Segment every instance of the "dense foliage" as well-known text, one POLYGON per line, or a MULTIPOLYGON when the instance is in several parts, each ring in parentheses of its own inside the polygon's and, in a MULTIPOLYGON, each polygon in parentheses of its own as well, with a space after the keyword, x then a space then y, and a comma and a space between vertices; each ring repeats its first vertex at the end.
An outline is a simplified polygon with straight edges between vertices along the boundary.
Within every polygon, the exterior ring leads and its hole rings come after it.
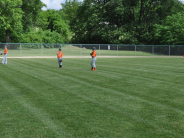
POLYGON ((21 21, 23 13, 22 8, 21 10, 20 5, 22 5, 22 1, 20 0, 1 0, 0 3, 0 24, 1 36, 2 36, 0 41, 4 41, 8 43, 10 42, 10 36, 15 37, 17 37, 22 29, 22 25, 21 21))
POLYGON ((77 43, 108 43, 143 44, 153 44, 155 39, 154 36, 154 28, 158 25, 162 25, 162 24, 168 16, 171 16, 177 12, 181 11, 183 4, 175 0, 128 0, 130 1, 124 0, 85 0, 80 8, 78 8, 77 16, 72 20, 76 25, 71 27, 72 31, 75 32, 75 36, 73 37, 73 41, 77 43))
POLYGON ((42 8, 46 5, 39 0, 0 0, 0 42, 15 43, 19 42, 26 43, 65 43, 104 44, 110 43, 123 44, 144 44, 151 45, 149 44, 162 45, 183 45, 184 19, 183 20, 184 10, 183 2, 182 4, 179 0, 84 0, 82 3, 77 0, 66 0, 65 3, 61 3, 63 9, 57 10, 49 10, 43 11, 42 8))

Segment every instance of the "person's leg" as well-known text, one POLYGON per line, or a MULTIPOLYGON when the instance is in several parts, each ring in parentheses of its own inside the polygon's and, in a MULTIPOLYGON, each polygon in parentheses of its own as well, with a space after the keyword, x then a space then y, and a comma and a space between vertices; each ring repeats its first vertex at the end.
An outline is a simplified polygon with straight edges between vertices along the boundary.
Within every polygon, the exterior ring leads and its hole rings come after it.
POLYGON ((59 69, 60 67, 60 58, 58 58, 58 59, 59 69))
POLYGON ((91 61, 91 70, 93 70, 93 58, 91 61))
MULTIPOLYGON (((60 68, 62 68, 62 62, 60 62, 60 68)), ((62 57, 59 59, 62 60, 62 57)))
POLYGON ((2 61, 2 64, 6 63, 5 62, 5 54, 2 61))
POLYGON ((5 54, 5 64, 7 64, 7 54, 5 54))
POLYGON ((61 56, 59 59, 58 57, 59 68, 62 68, 62 62, 59 61, 63 59, 62 58, 61 56))
POLYGON ((93 60, 93 65, 95 72, 96 70, 96 66, 95 61, 96 63, 96 57, 94 57, 93 60))

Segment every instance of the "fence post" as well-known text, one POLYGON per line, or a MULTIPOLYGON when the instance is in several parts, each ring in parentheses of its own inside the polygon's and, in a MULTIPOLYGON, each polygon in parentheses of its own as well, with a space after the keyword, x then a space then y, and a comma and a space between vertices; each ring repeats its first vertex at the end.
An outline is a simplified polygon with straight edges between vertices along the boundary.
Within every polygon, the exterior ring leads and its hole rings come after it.
POLYGON ((136 44, 135 46, 135 57, 136 55, 136 44))
POLYGON ((21 45, 20 43, 20 56, 22 56, 21 45))
POLYGON ((154 57, 154 46, 152 46, 152 54, 154 57))
POLYGON ((81 48, 80 52, 81 57, 82 55, 82 45, 80 45, 80 50, 81 48))
POLYGON ((100 44, 99 46, 99 57, 100 55, 100 44))
POLYGON ((117 57, 118 55, 118 44, 117 46, 117 57))
POLYGON ((169 47, 169 57, 170 55, 170 45, 169 47))
POLYGON ((43 48, 41 43, 41 56, 43 56, 43 48))

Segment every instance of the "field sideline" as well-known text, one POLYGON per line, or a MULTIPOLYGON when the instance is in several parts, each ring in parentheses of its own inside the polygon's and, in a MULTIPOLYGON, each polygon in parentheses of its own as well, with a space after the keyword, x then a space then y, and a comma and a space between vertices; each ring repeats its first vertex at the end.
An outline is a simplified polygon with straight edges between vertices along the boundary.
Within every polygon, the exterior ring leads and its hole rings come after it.
POLYGON ((58 70, 57 58, 43 58, 40 57, 36 58, 9 58, 7 65, 0 65, 0 102, 0 135, 4 138, 14 137, 57 138, 95 138, 99 137, 108 138, 161 137, 169 138, 174 137, 184 137, 184 91, 183 87, 184 69, 183 59, 179 57, 178 58, 172 57, 166 58, 156 57, 106 58, 98 58, 96 62, 97 68, 96 72, 90 70, 90 58, 69 58, 65 57, 63 60, 63 68, 58 70))
MULTIPOLYGON (((181 56, 99 56, 96 58, 184 58, 181 56)), ((13 57, 6 57, 11 59, 12 58, 58 58, 55 56, 17 56, 13 57)), ((62 58, 92 58, 89 56, 65 56, 62 58)), ((0 57, 1 58, 3 58, 3 56, 0 57)))

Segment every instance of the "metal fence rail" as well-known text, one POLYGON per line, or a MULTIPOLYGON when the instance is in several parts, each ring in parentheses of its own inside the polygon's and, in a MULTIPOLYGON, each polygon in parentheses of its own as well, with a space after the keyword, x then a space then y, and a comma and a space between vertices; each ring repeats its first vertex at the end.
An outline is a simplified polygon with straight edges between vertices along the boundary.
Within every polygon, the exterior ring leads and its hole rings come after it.
POLYGON ((100 56, 180 56, 184 54, 184 45, 140 45, 112 44, 47 44, 27 43, 11 43, 7 44, 3 43, 0 43, 0 52, 4 52, 4 46, 7 45, 8 49, 8 57, 12 57, 33 56, 56 56, 56 52, 57 52, 59 48, 61 48, 63 52, 64 56, 89 56, 89 52, 91 52, 92 47, 96 47, 97 55, 100 56))

